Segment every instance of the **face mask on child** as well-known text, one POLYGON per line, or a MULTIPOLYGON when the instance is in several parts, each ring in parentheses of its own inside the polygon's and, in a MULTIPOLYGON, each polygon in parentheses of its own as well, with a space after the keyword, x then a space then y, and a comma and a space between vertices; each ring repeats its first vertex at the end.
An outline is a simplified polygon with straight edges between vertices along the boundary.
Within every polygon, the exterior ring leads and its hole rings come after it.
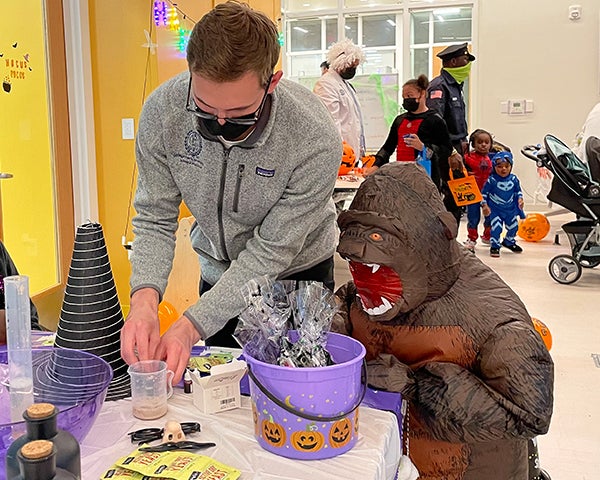
POLYGON ((417 110, 419 107, 419 100, 415 98, 404 98, 402 104, 403 108, 409 112, 413 112, 417 110))

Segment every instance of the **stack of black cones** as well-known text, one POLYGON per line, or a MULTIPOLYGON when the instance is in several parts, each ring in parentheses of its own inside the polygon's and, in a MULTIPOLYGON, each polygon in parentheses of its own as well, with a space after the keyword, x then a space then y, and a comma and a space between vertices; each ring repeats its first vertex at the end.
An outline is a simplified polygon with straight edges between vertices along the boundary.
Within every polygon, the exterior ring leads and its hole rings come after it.
POLYGON ((130 380, 127 370, 128 366, 120 356, 120 333, 124 320, 116 289, 101 224, 87 223, 77 228, 72 258, 55 341, 57 347, 81 350, 97 355, 109 363, 113 371, 113 378, 107 393, 106 400, 116 400, 130 396, 130 380))

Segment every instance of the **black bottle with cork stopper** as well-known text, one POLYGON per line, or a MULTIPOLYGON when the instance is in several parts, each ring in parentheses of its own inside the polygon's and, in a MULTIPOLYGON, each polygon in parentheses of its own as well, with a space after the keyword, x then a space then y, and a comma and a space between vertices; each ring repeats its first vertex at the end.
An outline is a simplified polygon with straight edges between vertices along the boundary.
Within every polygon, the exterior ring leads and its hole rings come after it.
POLYGON ((34 440, 23 445, 17 453, 17 457, 20 468, 19 474, 15 476, 9 476, 6 480, 76 480, 77 477, 65 470, 56 467, 56 460, 57 450, 54 444, 48 440, 34 440))
POLYGON ((81 479, 80 445, 70 432, 58 429, 57 424, 58 409, 50 403, 34 403, 23 414, 26 424, 26 433, 17 439, 11 444, 6 453, 6 470, 7 478, 18 478, 19 470, 18 453, 21 447, 28 442, 36 440, 47 440, 54 444, 56 449, 55 462, 57 467, 71 473, 73 478, 81 479))

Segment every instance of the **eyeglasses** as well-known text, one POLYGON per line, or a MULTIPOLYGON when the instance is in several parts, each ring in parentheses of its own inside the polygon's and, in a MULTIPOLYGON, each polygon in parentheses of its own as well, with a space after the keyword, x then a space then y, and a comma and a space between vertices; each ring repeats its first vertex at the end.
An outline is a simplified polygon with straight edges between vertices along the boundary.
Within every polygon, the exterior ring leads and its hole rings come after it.
POLYGON ((270 86, 272 78, 272 74, 268 80, 262 100, 257 110, 252 113, 236 117, 228 117, 222 118, 204 111, 196 104, 191 95, 191 76, 189 83, 187 97, 186 110, 191 113, 202 119, 216 121, 219 119, 231 124, 236 125, 252 126, 256 124, 259 118, 261 112, 265 104, 268 94, 268 90, 270 86))

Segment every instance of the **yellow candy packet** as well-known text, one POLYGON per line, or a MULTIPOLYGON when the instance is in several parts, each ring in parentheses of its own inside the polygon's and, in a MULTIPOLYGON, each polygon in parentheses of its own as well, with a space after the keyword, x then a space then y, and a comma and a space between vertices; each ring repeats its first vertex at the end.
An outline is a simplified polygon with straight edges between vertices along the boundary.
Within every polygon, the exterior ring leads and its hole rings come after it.
POLYGON ((101 478, 101 480, 107 479, 116 480, 164 480, 157 477, 146 476, 140 473, 130 470, 116 466, 112 466, 101 478))
MULTIPOLYGON (((143 479, 148 478, 182 480, 235 480, 240 477, 241 472, 235 468, 227 466, 209 457, 185 451, 153 452, 140 452, 137 448, 134 452, 118 460, 115 465, 141 474, 143 479)), ((105 478, 117 478, 119 477, 103 477, 105 478)))

